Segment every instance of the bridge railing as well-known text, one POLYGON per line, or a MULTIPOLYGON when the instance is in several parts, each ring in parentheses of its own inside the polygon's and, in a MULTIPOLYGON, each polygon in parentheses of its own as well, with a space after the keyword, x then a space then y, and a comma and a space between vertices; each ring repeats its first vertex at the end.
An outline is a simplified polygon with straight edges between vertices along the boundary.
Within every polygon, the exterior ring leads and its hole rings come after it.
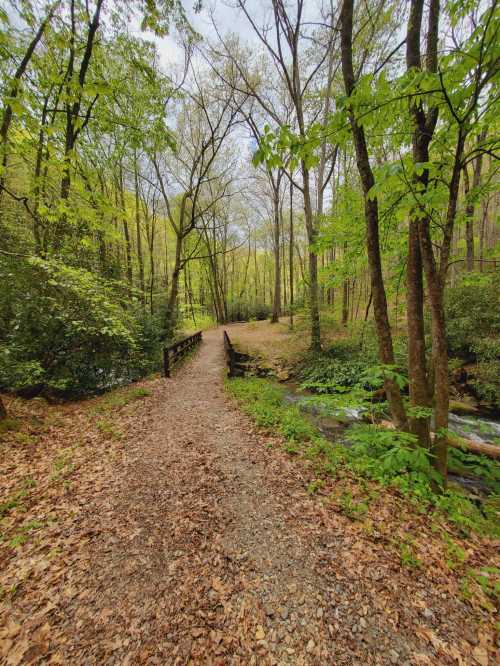
POLYGON ((202 341, 202 332, 198 331, 192 335, 185 338, 169 346, 164 348, 163 357, 164 373, 165 377, 170 377, 171 368, 199 343, 202 341))
POLYGON ((252 360, 250 356, 235 349, 229 337, 228 333, 224 329, 223 336, 224 347, 228 369, 227 375, 229 378, 236 377, 240 377, 245 375, 249 368, 249 362, 252 360))

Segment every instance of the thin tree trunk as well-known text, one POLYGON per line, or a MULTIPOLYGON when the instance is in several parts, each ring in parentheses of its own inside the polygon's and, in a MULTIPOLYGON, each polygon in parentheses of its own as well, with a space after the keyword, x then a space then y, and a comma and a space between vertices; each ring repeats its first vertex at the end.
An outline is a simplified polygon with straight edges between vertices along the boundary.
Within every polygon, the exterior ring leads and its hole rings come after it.
POLYGON ((139 269, 139 284, 141 296, 141 303, 144 310, 145 307, 145 287, 144 266, 142 248, 142 241, 140 219, 139 194, 138 164, 137 160, 137 156, 135 153, 134 160, 135 197, 135 212, 137 253, 139 269))
POLYGON ((126 259, 126 269, 127 281, 130 289, 132 288, 133 280, 131 250, 131 243, 127 217, 124 189, 122 165, 120 163, 119 172, 119 189, 123 226, 125 239, 126 259))
POLYGON ((316 230, 311 203, 310 186, 310 175, 303 159, 301 165, 303 181, 304 209, 307 235, 308 239, 309 279, 309 302, 311 322, 311 349, 316 352, 321 351, 321 341, 320 320, 318 291, 318 274, 317 255, 313 249, 316 239, 316 230))
MULTIPOLYGON (((470 193, 470 186, 468 170, 466 164, 463 169, 465 191, 465 195, 467 203, 465 212, 466 220, 466 268, 469 272, 474 270, 474 260, 475 256, 474 245, 474 223, 475 205, 473 201, 468 200, 470 193)), ((474 191, 479 187, 481 179, 482 163, 482 153, 480 153, 474 162, 472 186, 474 191)), ((477 139, 479 144, 486 136, 486 128, 477 139)))
POLYGON ((279 190, 281 177, 279 172, 275 183, 271 174, 273 193, 273 243, 274 265, 274 284, 273 305, 271 323, 278 323, 281 309, 281 273, 280 250, 280 229, 279 200, 279 190))
POLYGON ((40 25, 37 31, 30 42, 24 55, 16 69, 13 76, 11 86, 8 95, 9 102, 5 105, 2 116, 2 122, 0 126, 0 141, 2 149, 1 171, 0 182, 0 203, 2 197, 6 176, 8 156, 8 135, 13 116, 12 101, 17 98, 19 91, 21 80, 26 71, 38 44, 39 43, 48 24, 51 20, 56 9, 61 0, 50 5, 47 15, 40 25))
POLYGON ((290 328, 293 329, 294 323, 293 319, 294 311, 294 266, 293 268, 294 260, 294 234, 293 211, 293 184, 290 180, 290 211, 289 242, 289 263, 290 285, 290 328))

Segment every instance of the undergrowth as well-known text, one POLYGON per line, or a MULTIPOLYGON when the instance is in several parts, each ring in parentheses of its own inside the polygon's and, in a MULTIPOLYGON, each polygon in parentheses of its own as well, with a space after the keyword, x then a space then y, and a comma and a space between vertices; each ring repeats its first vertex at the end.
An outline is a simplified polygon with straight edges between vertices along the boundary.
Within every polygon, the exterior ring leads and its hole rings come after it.
MULTIPOLYGON (((341 473, 348 473, 358 480, 369 479, 383 486, 395 488, 414 503, 419 510, 444 516, 466 534, 472 531, 485 535, 500 536, 500 529, 497 518, 497 498, 493 495, 479 507, 458 490, 450 489, 435 492, 442 480, 432 466, 429 452, 415 445, 415 438, 408 433, 390 430, 377 425, 364 423, 355 425, 346 431, 347 446, 328 441, 296 405, 287 403, 284 399, 284 389, 268 380, 259 378, 239 378, 226 381, 227 390, 239 403, 241 407, 260 427, 279 434, 283 437, 285 450, 292 454, 301 456, 311 461, 317 478, 324 476, 334 477, 341 473)), ((450 457, 452 464, 477 465, 486 470, 493 489, 498 491, 498 469, 489 461, 466 453, 459 450, 451 450, 450 457)), ((341 503, 346 513, 353 517, 365 514, 365 507, 354 503, 346 495, 341 503)), ((340 408, 342 396, 335 396, 333 408, 340 408)), ((309 492, 315 492, 318 487, 316 482, 309 492)))

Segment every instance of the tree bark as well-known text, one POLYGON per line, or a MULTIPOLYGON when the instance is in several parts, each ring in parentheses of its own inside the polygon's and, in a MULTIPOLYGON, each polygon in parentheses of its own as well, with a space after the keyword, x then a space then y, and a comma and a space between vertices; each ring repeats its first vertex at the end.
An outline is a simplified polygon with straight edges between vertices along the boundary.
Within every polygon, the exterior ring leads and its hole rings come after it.
POLYGON ((317 232, 312 209, 310 190, 310 173, 302 159, 301 165, 303 184, 304 208, 307 235, 308 239, 309 277, 309 303, 311 322, 311 350, 317 352, 321 351, 321 341, 320 320, 318 290, 318 276, 317 255, 313 249, 316 239, 317 232))
MULTIPOLYGON (((40 25, 37 31, 30 42, 26 51, 14 74, 9 92, 9 98, 12 100, 17 98, 21 80, 26 71, 37 46, 42 37, 46 27, 51 20, 56 9, 60 2, 60 0, 50 7, 46 17, 40 25)), ((5 106, 2 117, 2 122, 0 126, 0 141, 2 148, 2 173, 0 179, 0 202, 3 192, 3 187, 5 183, 8 155, 7 151, 9 130, 13 115, 12 105, 9 101, 5 106)))
MULTIPOLYGON (((353 109, 349 108, 349 118, 354 140, 357 165, 363 187, 366 228, 367 249, 373 304, 373 308, 378 340, 380 362, 386 365, 394 365, 394 356, 392 336, 388 314, 387 301, 382 270, 379 236, 378 205, 376 197, 371 197, 369 193, 374 184, 374 178, 371 166, 363 127, 357 123, 353 109)), ((341 13, 341 51, 343 78, 347 94, 351 96, 355 87, 355 81, 352 56, 353 0, 344 0, 341 13)), ((407 428, 406 414, 400 390, 392 379, 385 378, 385 387, 392 415, 397 426, 401 428, 407 428)))
POLYGON ((120 163, 119 172, 119 189, 123 226, 125 239, 126 259, 126 272, 129 288, 132 288, 133 280, 132 268, 131 245, 130 234, 128 225, 126 208, 124 191, 123 174, 122 166, 120 163))
POLYGON ((271 173, 270 178, 272 184, 273 194, 273 235, 274 273, 274 284, 273 305, 271 323, 278 323, 281 312, 281 269, 280 246, 280 213, 279 208, 280 204, 279 197, 280 193, 281 171, 279 171, 275 182, 271 173))
MULTIPOLYGON (((464 165, 463 170, 464 177, 465 195, 467 203, 465 212, 466 220, 466 269, 470 272, 474 270, 474 260, 475 256, 474 241, 474 222, 475 206, 474 202, 469 200, 470 190, 470 183, 467 165, 464 165)), ((480 186, 483 156, 481 152, 474 162, 472 188, 474 191, 480 186)), ((478 138, 478 143, 486 137, 486 128, 478 138)))
POLYGON ((290 316, 289 321, 290 325, 290 329, 293 329, 294 323, 293 319, 294 313, 294 261, 294 234, 293 211, 293 184, 290 179, 290 215, 289 238, 289 257, 290 301, 290 316))
MULTIPOLYGON (((407 317, 409 390, 411 407, 414 411, 409 417, 410 430, 417 438, 420 445, 431 449, 430 424, 430 416, 418 413, 418 410, 429 410, 431 406, 431 392, 429 387, 424 330, 424 312, 423 269, 419 235, 422 211, 417 202, 410 214, 408 233, 407 279, 407 317)), ((437 120, 437 111, 431 108, 426 114, 421 101, 416 102, 410 101, 410 113, 414 125, 412 137, 412 153, 414 163, 427 163, 429 159, 429 147, 437 120)), ((406 62, 408 71, 421 70, 420 38, 423 14, 423 0, 412 0, 408 24, 406 44, 406 62)), ((439 3, 432 0, 429 16, 429 24, 427 48, 427 67, 434 72, 438 64, 435 55, 437 48, 437 18, 439 10, 439 3)), ((428 188, 428 170, 424 169, 422 173, 415 173, 412 178, 413 186, 420 194, 428 188)))
POLYGON ((139 284, 141 296, 141 304, 144 309, 146 304, 145 299, 145 286, 144 265, 142 249, 142 239, 140 221, 139 192, 138 166, 137 159, 137 154, 134 157, 134 168, 135 190, 135 212, 137 253, 139 270, 139 284))

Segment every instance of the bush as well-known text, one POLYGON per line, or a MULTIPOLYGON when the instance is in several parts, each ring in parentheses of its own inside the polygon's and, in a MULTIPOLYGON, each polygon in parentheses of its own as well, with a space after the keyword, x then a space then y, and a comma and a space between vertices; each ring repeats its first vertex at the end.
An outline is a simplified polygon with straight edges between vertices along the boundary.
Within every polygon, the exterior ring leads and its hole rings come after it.
POLYGON ((35 394, 40 391, 67 396, 83 395, 136 379, 152 370, 159 363, 161 330, 158 323, 142 314, 138 317, 130 305, 130 299, 125 288, 121 283, 106 281, 86 271, 66 266, 57 262, 31 258, 12 267, 3 281, 7 286, 0 301, 0 327, 3 333, 0 343, 0 387, 35 394))
POLYGON ((493 406, 500 407, 500 359, 494 361, 480 362, 476 365, 474 378, 471 382, 475 393, 480 400, 490 403, 493 406))
POLYGON ((233 301, 228 304, 228 318, 229 322, 239 321, 264 320, 270 317, 272 309, 271 306, 263 303, 252 304, 244 301, 233 301))
POLYGON ((500 292, 498 288, 499 272, 486 274, 480 273, 469 273, 463 276, 458 284, 447 289, 445 304, 447 323, 447 335, 450 354, 465 358, 472 358, 480 360, 482 350, 489 346, 488 354, 490 359, 492 351, 498 359, 499 354, 500 318, 500 292), (486 346, 484 340, 489 340, 486 346))
POLYGON ((329 393, 334 392, 343 387, 353 387, 358 384, 359 378, 367 366, 365 362, 360 360, 338 360, 323 356, 317 356, 304 367, 302 369, 299 376, 302 380, 301 387, 305 389, 312 390, 319 393, 329 393))

